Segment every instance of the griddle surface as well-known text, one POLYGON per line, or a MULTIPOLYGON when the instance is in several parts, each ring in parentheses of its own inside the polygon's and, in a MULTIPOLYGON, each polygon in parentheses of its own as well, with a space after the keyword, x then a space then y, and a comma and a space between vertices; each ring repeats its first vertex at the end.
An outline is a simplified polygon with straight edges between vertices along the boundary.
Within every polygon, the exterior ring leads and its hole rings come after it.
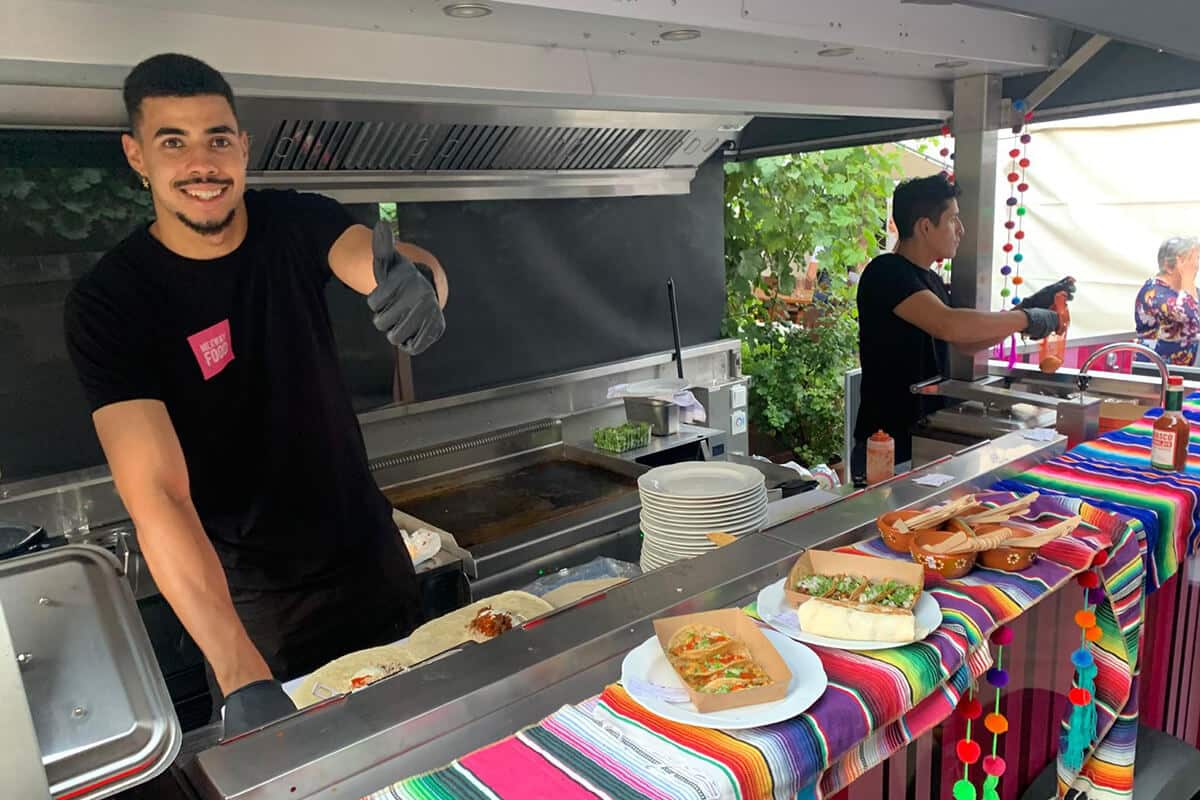
POLYGON ((609 499, 636 491, 636 481, 632 478, 593 465, 567 460, 556 460, 536 464, 495 477, 437 490, 423 497, 400 499, 389 493, 389 500, 404 512, 452 533, 460 546, 468 548, 494 541, 609 499))

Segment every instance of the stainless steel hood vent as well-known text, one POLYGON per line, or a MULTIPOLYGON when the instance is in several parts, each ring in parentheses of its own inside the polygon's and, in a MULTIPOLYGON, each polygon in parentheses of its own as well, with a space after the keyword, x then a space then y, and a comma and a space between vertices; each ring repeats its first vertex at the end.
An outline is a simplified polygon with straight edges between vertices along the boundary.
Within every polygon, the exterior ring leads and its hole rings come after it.
POLYGON ((662 166, 667 157, 679 149, 688 135, 688 130, 626 130, 615 128, 567 128, 482 125, 417 125, 405 123, 368 123, 308 119, 282 122, 273 139, 266 144, 264 169, 274 171, 428 170, 433 171, 490 170, 648 169, 662 166))
POLYGON ((697 167, 725 144, 736 139, 749 117, 444 105, 246 98, 239 109, 244 127, 258 134, 252 142, 250 183, 257 186, 288 187, 320 191, 347 202, 415 201, 687 193, 697 167))

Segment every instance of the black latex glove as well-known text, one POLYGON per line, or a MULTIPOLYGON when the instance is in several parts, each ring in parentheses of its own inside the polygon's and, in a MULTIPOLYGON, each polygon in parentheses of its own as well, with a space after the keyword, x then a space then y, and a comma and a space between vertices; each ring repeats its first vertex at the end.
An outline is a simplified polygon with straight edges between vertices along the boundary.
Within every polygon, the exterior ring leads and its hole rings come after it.
POLYGON ((395 249, 392 233, 387 223, 381 221, 375 226, 372 241, 374 270, 377 286, 368 296, 367 303, 374 314, 373 323, 378 330, 385 333, 390 343, 411 355, 419 355, 438 340, 445 331, 445 320, 432 283, 421 274, 416 266, 395 249))
POLYGON ((1073 300, 1076 289, 1075 279, 1068 276, 1044 288, 1025 298, 1016 307, 1022 309, 1038 308, 1043 309, 1048 309, 1052 307, 1057 293, 1061 291, 1067 293, 1067 301, 1073 300))
POLYGON ((1028 321, 1027 326, 1023 332, 1024 336, 1032 340, 1039 340, 1057 332, 1060 322, 1058 313, 1054 310, 1039 308, 1026 308, 1023 303, 1018 309, 1026 314, 1028 321))
POLYGON ((229 739, 256 729, 295 712, 295 705, 284 691, 280 681, 269 679, 250 683, 238 689, 225 698, 224 727, 224 738, 229 739))

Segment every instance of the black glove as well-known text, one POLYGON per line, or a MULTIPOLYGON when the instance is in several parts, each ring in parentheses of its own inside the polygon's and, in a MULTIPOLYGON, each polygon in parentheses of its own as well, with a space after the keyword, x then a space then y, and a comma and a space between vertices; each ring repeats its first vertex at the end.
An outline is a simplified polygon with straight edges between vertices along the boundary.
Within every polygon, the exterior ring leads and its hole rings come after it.
POLYGON ((1020 309, 1038 308, 1043 309, 1052 308, 1057 292, 1066 292, 1068 301, 1073 300, 1076 289, 1075 279, 1068 276, 1046 287, 1023 299, 1016 307, 1020 309))
POLYGON ((1058 312, 1049 309, 1039 308, 1026 308, 1023 303, 1018 309, 1027 315, 1028 323, 1022 334, 1032 340, 1039 340, 1057 332, 1060 322, 1058 312))
POLYGON ((378 285, 368 296, 367 303, 374 313, 373 324, 379 331, 385 332, 389 342, 411 355, 419 355, 438 340, 445 331, 445 320, 432 282, 423 276, 412 262, 396 251, 391 230, 387 223, 381 221, 375 226, 372 241, 375 277, 378 285))
POLYGON ((272 679, 265 679, 248 684, 238 689, 225 698, 224 727, 224 738, 229 739, 259 728, 295 712, 295 705, 284 691, 280 682, 272 679))

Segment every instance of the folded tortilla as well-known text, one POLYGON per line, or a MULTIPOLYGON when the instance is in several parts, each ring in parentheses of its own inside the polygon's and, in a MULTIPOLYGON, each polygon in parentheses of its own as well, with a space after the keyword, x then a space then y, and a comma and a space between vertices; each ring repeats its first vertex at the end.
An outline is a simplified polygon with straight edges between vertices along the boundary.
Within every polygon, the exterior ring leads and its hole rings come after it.
POLYGON ((667 652, 669 658, 693 660, 703 659, 720 652, 734 644, 736 640, 727 632, 710 625, 692 624, 681 627, 671 638, 668 643, 667 652))
POLYGON ((303 708, 333 696, 348 693, 352 690, 401 671, 418 661, 405 646, 393 644, 357 651, 338 658, 310 674, 292 693, 292 699, 298 708, 303 708))

